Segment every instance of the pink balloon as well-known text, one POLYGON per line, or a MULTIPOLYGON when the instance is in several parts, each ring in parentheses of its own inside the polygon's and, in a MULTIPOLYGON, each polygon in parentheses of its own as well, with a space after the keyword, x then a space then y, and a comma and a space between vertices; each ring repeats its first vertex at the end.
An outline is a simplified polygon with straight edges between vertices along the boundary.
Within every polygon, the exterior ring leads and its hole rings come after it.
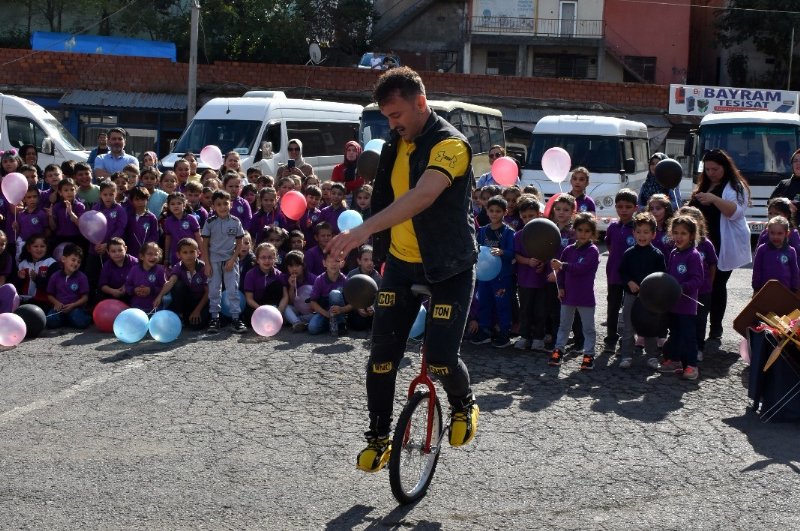
POLYGON ((313 287, 312 285, 307 284, 299 287, 295 297, 294 307, 300 314, 305 315, 312 314, 310 303, 306 301, 310 298, 313 287))
POLYGON ((90 210, 85 212, 80 216, 78 225, 81 233, 87 240, 94 244, 102 243, 106 239, 107 225, 107 221, 105 215, 98 211, 90 210))
POLYGON ((18 315, 11 313, 0 314, 0 345, 7 347, 12 347, 17 345, 22 342, 27 332, 27 328, 24 320, 18 315))
POLYGON ((516 161, 512 158, 507 156, 503 156, 494 161, 491 167, 491 172, 492 176, 497 183, 503 186, 512 186, 517 182, 518 176, 518 167, 516 161))
POLYGON ((200 158, 202 162, 204 162, 213 168, 218 168, 223 165, 224 159, 221 150, 215 145, 209 145, 202 148, 200 154, 200 158))
POLYGON ((60 261, 63 255, 64 248, 68 245, 69 242, 63 242, 59 244, 58 244, 53 251, 52 257, 57 261, 60 261))
POLYGON ((19 173, 13 172, 15 173, 10 173, 3 177, 0 186, 3 194, 11 205, 18 205, 23 199, 28 187, 28 182, 25 176, 19 173))
POLYGON ((295 221, 300 219, 306 211, 307 205, 305 197, 299 191, 292 190, 283 195, 280 201, 281 210, 287 218, 295 221))
POLYGON ((562 148, 558 147, 554 147, 547 150, 544 154, 541 161, 543 171, 548 178, 555 183, 561 183, 566 179, 571 167, 571 159, 569 154, 562 148))
POLYGON ((266 337, 273 336, 279 332, 283 323, 283 319, 281 313, 276 307, 268 305, 262 305, 254 311, 251 320, 251 325, 254 331, 261 336, 266 337))

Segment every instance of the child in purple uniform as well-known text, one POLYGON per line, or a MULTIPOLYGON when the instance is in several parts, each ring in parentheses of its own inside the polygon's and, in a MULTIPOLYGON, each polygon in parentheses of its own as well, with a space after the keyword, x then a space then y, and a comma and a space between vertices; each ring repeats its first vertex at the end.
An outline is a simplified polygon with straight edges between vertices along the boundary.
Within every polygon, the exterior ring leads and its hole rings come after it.
POLYGON ((199 182, 191 181, 186 184, 183 192, 187 201, 187 209, 190 210, 190 214, 197 218, 199 226, 202 227, 208 218, 209 214, 199 201, 202 194, 202 186, 199 182))
POLYGON ((253 313, 260 305, 269 305, 277 307, 282 314, 288 303, 288 292, 282 281, 281 271, 276 268, 277 250, 273 244, 265 242, 258 245, 255 251, 257 266, 251 269, 244 277, 243 290, 245 294, 246 304, 242 317, 246 324, 250 325, 253 313))
POLYGON ((346 278, 341 272, 343 260, 335 256, 326 254, 324 260, 325 271, 314 282, 310 298, 311 309, 315 312, 308 325, 308 331, 312 334, 318 334, 327 330, 343 335, 347 334, 346 315, 353 308, 345 302, 342 291, 346 278))
POLYGON ((754 292, 759 291, 768 280, 776 280, 789 289, 796 292, 800 286, 800 274, 798 273, 797 256, 795 249, 788 244, 788 236, 790 228, 788 220, 784 217, 778 216, 770 219, 767 227, 768 233, 768 241, 758 247, 753 261, 752 284, 754 292))
POLYGON ((74 181, 70 178, 65 178, 59 182, 57 189, 58 198, 50 210, 49 219, 50 228, 53 232, 53 239, 56 245, 63 242, 77 243, 82 246, 87 242, 81 235, 78 225, 79 218, 86 210, 85 205, 76 199, 76 186, 74 181))
POLYGON ((300 230, 304 233, 306 242, 311 242, 315 235, 315 227, 318 222, 321 221, 320 217, 321 211, 318 207, 322 199, 322 192, 318 186, 310 185, 305 188, 305 195, 307 203, 307 208, 305 212, 298 222, 300 230))
POLYGON ((124 207, 116 202, 116 184, 109 180, 104 180, 99 187, 99 199, 92 209, 103 214, 106 220, 106 233, 101 244, 90 245, 88 262, 85 270, 90 282, 90 297, 93 303, 97 296, 98 278, 105 261, 108 261, 107 248, 109 241, 113 238, 123 238, 127 227, 127 214, 124 207))
MULTIPOLYGON (((520 304, 519 323, 519 329, 520 337, 513 346, 517 349, 524 350, 530 348, 534 350, 542 350, 544 346, 544 340, 546 313, 545 309, 546 299, 546 272, 545 263, 527 255, 522 242, 522 228, 515 233, 514 244, 516 264, 517 286, 520 304)), ((541 204, 533 196, 523 195, 518 204, 518 211, 523 226, 533 219, 539 217, 541 210, 541 204)))
POLYGON ((165 283, 165 270, 159 263, 161 259, 161 250, 155 242, 148 242, 140 250, 139 263, 131 269, 125 284, 126 293, 131 297, 129 305, 133 308, 138 308, 148 313, 157 308, 156 300, 165 283))
POLYGON ((576 199, 576 209, 578 213, 583 212, 588 212, 592 213, 596 212, 596 205, 592 198, 585 193, 588 186, 590 178, 590 174, 588 169, 582 166, 576 168, 572 171, 570 179, 571 189, 569 193, 576 199))
POLYGON ((560 325, 556 341, 556 345, 549 362, 550 366, 561 366, 566 344, 572 326, 575 313, 580 313, 584 339, 584 350, 580 370, 592 370, 594 366, 595 333, 594 322, 595 305, 594 282, 599 263, 599 251, 593 241, 596 236, 596 220, 592 214, 584 212, 577 215, 573 223, 576 240, 563 251, 560 258, 551 260, 551 268, 558 274, 559 296, 561 303, 560 325))
POLYGON ((670 221, 670 233, 675 246, 668 259, 667 272, 677 280, 682 290, 682 295, 671 309, 669 315, 669 337, 664 346, 664 360, 657 369, 663 373, 680 373, 683 379, 695 381, 698 377, 697 360, 696 327, 697 301, 698 291, 703 282, 703 271, 702 260, 696 248, 697 224, 691 216, 677 216, 670 221))
POLYGON ((154 243, 158 242, 158 220, 155 215, 147 209, 147 204, 150 199, 150 194, 145 187, 138 187, 131 190, 128 195, 132 206, 132 211, 128 217, 128 225, 125 238, 128 243, 128 253, 132 256, 139 256, 139 253, 146 243, 154 243))
POLYGON ((210 320, 210 315, 208 311, 208 280, 204 270, 205 263, 198 259, 199 253, 199 245, 193 238, 182 238, 177 245, 177 251, 180 261, 173 266, 169 272, 167 280, 154 302, 154 306, 159 306, 167 293, 172 293, 172 300, 167 308, 181 317, 184 323, 192 329, 197 330, 205 328, 210 320))
MULTIPOLYGON (((357 259, 358 267, 348 272, 347 277, 349 279, 356 275, 361 274, 371 277, 379 287, 383 278, 381 276, 375 268, 375 263, 373 257, 374 251, 372 246, 366 244, 359 247, 357 253, 357 259)), ((375 307, 374 309, 374 304, 367 308, 358 308, 351 312, 348 317, 348 324, 351 329, 356 330, 371 330, 375 307)))
MULTIPOLYGON (((559 258, 567 246, 575 242, 574 230, 572 225, 576 207, 575 198, 569 194, 562 193, 557 195, 551 206, 549 217, 559 228, 561 236, 560 248, 556 254, 559 258)), ((545 267, 547 272, 545 289, 546 297, 545 307, 547 316, 546 332, 551 338, 545 345, 545 349, 550 350, 554 347, 560 321, 561 307, 556 284, 556 274, 551 270, 549 262, 545 267)), ((580 335, 576 334, 576 343, 580 346, 584 342, 580 335)), ((577 315, 576 322, 580 322, 580 314, 577 315)))
POLYGON ((503 199, 505 199, 508 205, 503 219, 503 223, 510 227, 515 232, 521 229, 523 225, 518 210, 518 201, 521 195, 521 191, 518 186, 514 185, 503 189, 502 194, 503 199))
POLYGON ((341 214, 348 209, 345 199, 345 186, 341 183, 335 182, 331 184, 330 193, 330 198, 331 204, 320 211, 320 220, 325 221, 329 224, 334 234, 340 233, 338 226, 338 219, 341 214))
POLYGON ((24 208, 16 213, 16 220, 12 222, 11 226, 16 234, 16 257, 18 261, 26 243, 32 236, 39 235, 45 235, 49 229, 47 212, 40 205, 40 194, 35 185, 29 185, 28 189, 23 200, 24 208))
POLYGON ((322 249, 324 249, 333 236, 333 231, 330 224, 325 221, 321 221, 316 224, 314 231, 314 238, 317 244, 306 251, 304 260, 305 264, 306 272, 316 278, 325 272, 325 268, 323 262, 323 254, 322 249))
POLYGON ((285 271, 282 275, 282 281, 287 290, 288 302, 284 310, 284 317, 287 323, 292 326, 293 332, 305 331, 313 315, 304 296, 303 286, 312 286, 316 278, 306 274, 304 268, 304 256, 301 250, 293 250, 286 254, 284 261, 285 271))
POLYGON ((13 271, 14 263, 14 258, 8 247, 8 239, 5 233, 0 229, 0 286, 8 282, 13 271))
POLYGON ((86 275, 79 271, 83 255, 82 249, 77 244, 69 244, 64 247, 61 259, 62 269, 54 273, 50 278, 47 285, 48 300, 53 307, 47 315, 47 328, 56 328, 67 325, 81 329, 87 328, 91 323, 91 316, 84 306, 88 303, 89 285, 86 275))
POLYGON ((265 187, 260 190, 259 197, 260 208, 253 214, 250 225, 247 228, 256 238, 260 238, 263 230, 266 226, 279 224, 279 213, 276 207, 277 203, 277 193, 275 189, 271 187, 265 187))
POLYGON ((231 195, 231 207, 230 214, 238 218, 244 228, 250 227, 252 219, 252 211, 248 202, 240 196, 242 187, 241 177, 236 173, 228 173, 224 175, 223 183, 224 189, 231 195))
POLYGON ((665 257, 668 257, 673 247, 673 243, 667 230, 670 220, 674 214, 672 204, 669 199, 665 194, 653 194, 648 201, 647 207, 647 211, 653 215, 656 221, 656 233, 653 241, 653 245, 660 250, 665 257))
POLYGON ((187 202, 185 197, 181 192, 170 193, 166 200, 168 214, 163 223, 163 228, 165 240, 164 247, 166 251, 165 266, 170 266, 176 264, 180 261, 177 250, 178 242, 185 238, 193 238, 196 242, 201 240, 200 231, 200 226, 196 217, 191 214, 191 210, 187 206, 187 202))
POLYGON ((125 289, 125 283, 131 270, 138 262, 137 258, 127 254, 127 247, 123 239, 115 236, 108 242, 107 251, 108 258, 104 263, 98 279, 99 294, 99 299, 104 299, 111 298, 123 301, 127 303, 129 299, 125 289))
MULTIPOLYGON (((778 197, 771 199, 768 203, 768 220, 781 215, 789 221, 790 227, 787 237, 787 241, 790 246, 794 248, 798 255, 798 260, 800 260, 800 234, 792 221, 794 218, 791 207, 792 203, 789 199, 782 197, 778 197)), ((769 239, 768 228, 765 228, 760 234, 756 246, 756 250, 761 245, 768 242, 769 239)))
POLYGON ((624 289, 619 273, 620 264, 625 251, 635 244, 632 218, 637 209, 637 194, 633 190, 625 188, 616 193, 615 200, 615 206, 618 219, 609 225, 606 234, 605 242, 608 249, 608 257, 606 267, 606 273, 608 286, 607 303, 607 330, 604 342, 606 351, 614 352, 619 338, 618 329, 619 312, 622 306, 624 289))

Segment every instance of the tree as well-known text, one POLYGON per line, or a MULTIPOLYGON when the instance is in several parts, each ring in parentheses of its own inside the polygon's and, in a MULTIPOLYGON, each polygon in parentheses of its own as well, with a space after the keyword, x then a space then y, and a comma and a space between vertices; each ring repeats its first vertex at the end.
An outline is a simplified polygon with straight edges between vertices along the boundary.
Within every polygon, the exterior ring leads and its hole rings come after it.
MULTIPOLYGON (((787 75, 791 33, 794 26, 796 40, 800 38, 800 2, 793 0, 730 0, 728 9, 720 9, 717 23, 720 44, 725 48, 751 42, 757 51, 761 52, 774 61, 773 73, 770 77, 771 83, 776 86, 784 86, 787 75)), ((741 62, 734 61, 736 68, 741 68, 741 62)), ((737 75, 741 76, 741 71, 736 71, 737 75)))

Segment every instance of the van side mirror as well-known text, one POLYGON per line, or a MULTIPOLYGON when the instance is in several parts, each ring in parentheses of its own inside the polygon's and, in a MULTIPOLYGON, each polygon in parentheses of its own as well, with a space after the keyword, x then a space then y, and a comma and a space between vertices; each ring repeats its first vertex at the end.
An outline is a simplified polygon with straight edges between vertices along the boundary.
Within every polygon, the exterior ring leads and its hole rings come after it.
POLYGON ((690 133, 685 140, 684 145, 683 156, 690 156, 693 154, 696 138, 696 133, 690 133))
POLYGON ((624 162, 624 169, 625 173, 630 174, 635 172, 636 162, 635 164, 635 159, 631 158, 627 158, 624 162))
POLYGON ((261 158, 266 159, 273 159, 272 142, 268 141, 263 141, 261 144, 261 148, 260 150, 261 154, 261 158))
POLYGON ((42 154, 51 155, 51 157, 54 153, 54 147, 52 139, 49 137, 45 137, 42 142, 41 151, 42 154))

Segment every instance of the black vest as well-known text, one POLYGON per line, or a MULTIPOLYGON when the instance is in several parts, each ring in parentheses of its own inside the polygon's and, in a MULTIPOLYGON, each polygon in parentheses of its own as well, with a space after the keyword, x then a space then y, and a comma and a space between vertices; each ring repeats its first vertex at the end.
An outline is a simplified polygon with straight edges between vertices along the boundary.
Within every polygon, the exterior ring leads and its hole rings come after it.
MULTIPOLYGON (((410 176, 409 188, 414 188, 427 167, 431 150, 437 143, 450 138, 460 139, 467 145, 470 162, 464 175, 454 176, 452 184, 441 193, 431 206, 413 217, 412 221, 417 238, 426 278, 431 282, 440 282, 473 267, 477 260, 477 247, 475 237, 475 228, 471 202, 474 179, 471 164, 471 149, 467 140, 457 129, 431 111, 431 115, 419 136, 414 139, 415 149, 409 158, 410 176)), ((390 205, 395 200, 391 184, 391 174, 397 154, 399 136, 393 132, 391 138, 383 147, 375 179, 371 206, 373 215, 390 205)), ((382 260, 387 256, 391 242, 390 228, 373 236, 375 258, 382 260)))

